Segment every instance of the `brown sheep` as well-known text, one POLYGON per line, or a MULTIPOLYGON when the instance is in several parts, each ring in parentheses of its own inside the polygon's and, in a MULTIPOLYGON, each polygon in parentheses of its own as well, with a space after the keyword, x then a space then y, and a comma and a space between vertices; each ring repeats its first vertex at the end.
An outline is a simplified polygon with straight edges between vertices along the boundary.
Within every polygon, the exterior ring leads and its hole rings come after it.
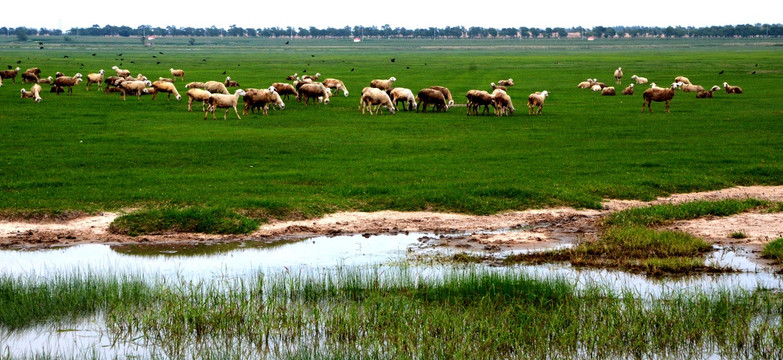
POLYGON ((202 82, 191 82, 187 84, 186 83, 185 88, 190 89, 194 88, 205 89, 206 85, 206 83, 202 82))
POLYGON ((17 67, 15 69, 11 70, 4 70, 0 71, 0 82, 5 79, 9 79, 8 78, 12 79, 13 84, 15 84, 15 78, 20 70, 20 69, 21 68, 17 67))
POLYGON ((230 79, 230 77, 226 77, 224 84, 227 88, 230 87, 240 87, 239 83, 230 79))
POLYGON ((696 98, 713 98, 713 95, 714 91, 719 91, 721 88, 719 86, 715 85, 708 91, 701 91, 697 93, 696 98))
POLYGON ((429 88, 437 90, 442 92, 447 101, 447 105, 450 107, 454 105, 454 102, 451 94, 448 88, 441 86, 432 86, 429 88))
POLYGON ((314 82, 319 80, 321 74, 319 73, 314 74, 316 75, 304 75, 303 74, 302 79, 308 79, 314 81, 314 82))
POLYGON ((616 95, 615 88, 613 87, 606 87, 602 89, 601 94, 603 96, 614 96, 616 95))
POLYGON ((188 112, 192 111, 192 103, 195 101, 202 101, 202 111, 206 111, 206 104, 211 94, 211 93, 205 90, 198 88, 192 88, 194 89, 189 89, 186 93, 189 99, 188 102, 188 112))
POLYGON ((499 86, 508 87, 510 87, 514 86, 514 82, 513 79, 509 78, 508 80, 499 80, 498 83, 499 86))
POLYGON ((491 93, 481 90, 469 90, 466 94, 466 98, 468 99, 467 106, 467 115, 471 115, 471 110, 474 115, 478 115, 478 108, 483 105, 485 107, 481 114, 488 113, 489 109, 488 110, 489 105, 493 105, 491 93))
POLYGON ((269 103, 277 105, 281 109, 285 109, 285 105, 279 94, 275 90, 273 86, 268 89, 248 89, 243 97, 245 105, 244 106, 243 115, 248 114, 248 108, 252 113, 256 109, 260 108, 263 109, 263 115, 268 116, 268 107, 269 103))
POLYGON ((495 108, 495 112, 496 116, 508 115, 512 115, 515 111, 513 104, 509 95, 505 91, 497 89, 491 94, 493 98, 493 104, 495 108))
POLYGON ((726 82, 724 82, 723 85, 724 88, 726 93, 729 94, 742 94, 743 92, 743 90, 738 86, 732 86, 730 85, 726 82))
POLYGON ((295 98, 298 98, 298 94, 297 90, 293 85, 286 83, 280 83, 278 82, 271 85, 279 95, 284 97, 287 101, 289 99, 289 95, 294 95, 295 98))
POLYGON ((527 104, 529 111, 529 115, 535 114, 538 115, 542 114, 543 105, 545 101, 548 96, 548 91, 544 90, 545 91, 533 93, 529 95, 527 104))
POLYGON ((158 81, 163 81, 172 83, 175 82, 175 78, 168 78, 160 77, 159 76, 158 81))
POLYGON ((153 95, 152 100, 155 100, 158 92, 165 92, 168 94, 167 99, 170 100, 172 94, 174 94, 177 101, 181 101, 181 97, 177 90, 175 85, 173 83, 164 81, 156 81, 151 84, 153 89, 152 93, 153 95))
POLYGON ((316 99, 318 102, 320 98, 324 104, 328 104, 330 101, 330 92, 323 84, 319 83, 310 83, 308 84, 303 84, 299 89, 299 93, 298 100, 300 101, 304 100, 306 106, 308 103, 309 99, 316 99))
POLYGON ((326 87, 335 90, 333 91, 338 91, 342 90, 344 94, 345 98, 349 96, 349 93, 343 82, 341 80, 332 78, 327 78, 322 82, 326 87))
POLYGON ((380 79, 375 79, 371 81, 370 87, 375 88, 377 88, 383 90, 388 90, 392 88, 392 83, 397 80, 396 79, 395 77, 390 77, 390 78, 386 80, 380 79))
POLYGON ((298 73, 294 73, 293 75, 290 75, 286 77, 286 80, 293 81, 291 80, 296 80, 298 76, 298 73))
POLYGON ((23 84, 24 83, 38 83, 41 71, 39 68, 35 67, 27 69, 21 75, 23 84))
POLYGON ((682 84, 680 83, 674 83, 668 88, 650 88, 645 90, 643 94, 644 102, 642 108, 643 113, 646 105, 649 110, 651 114, 653 112, 650 105, 652 101, 661 102, 665 102, 665 112, 670 112, 670 102, 675 94, 675 89, 682 84))
POLYGON ((115 91, 109 90, 111 87, 116 88, 118 88, 120 84, 124 79, 120 77, 116 76, 110 76, 104 78, 104 92, 108 94, 109 93, 115 91))
POLYGON ((418 104, 416 109, 418 114, 420 104, 422 107, 422 112, 427 113, 427 105, 433 105, 433 109, 439 112, 442 110, 447 111, 448 107, 447 105, 446 98, 442 92, 438 90, 430 88, 426 88, 419 91, 417 95, 416 100, 418 104))
POLYGON ((634 85, 632 82, 629 86, 622 90, 622 94, 625 95, 633 95, 634 93, 634 85))
POLYGON ((170 68, 170 72, 174 81, 176 81, 176 77, 180 77, 181 80, 184 81, 184 70, 180 69, 176 69, 170 68))
MULTIPOLYGON (((72 87, 79 84, 82 80, 82 74, 78 73, 73 77, 63 76, 59 77, 54 80, 54 87, 59 88, 68 87, 68 93, 73 94, 72 87)), ((59 91, 55 90, 56 94, 59 95, 59 91)))

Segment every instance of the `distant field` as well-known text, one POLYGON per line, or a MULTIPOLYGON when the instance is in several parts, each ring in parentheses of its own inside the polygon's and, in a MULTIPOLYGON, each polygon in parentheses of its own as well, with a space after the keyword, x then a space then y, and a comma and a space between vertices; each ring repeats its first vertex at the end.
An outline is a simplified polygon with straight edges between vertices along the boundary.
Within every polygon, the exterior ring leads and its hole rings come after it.
MULTIPOLYGON (((343 210, 434 210, 485 214, 506 210, 559 205, 597 207, 603 197, 648 199, 669 193, 714 189, 738 185, 783 183, 783 86, 783 40, 618 40, 582 41, 370 40, 357 44, 343 40, 294 40, 284 46, 285 39, 196 39, 192 47, 186 38, 156 39, 153 46, 143 46, 139 39, 91 38, 34 38, 22 44, 0 36, 0 66, 40 67, 46 75, 96 72, 117 65, 152 78, 169 77, 169 67, 186 69, 186 81, 224 80, 227 75, 245 87, 265 88, 295 72, 343 79, 351 97, 335 96, 328 106, 286 102, 286 110, 245 116, 202 120, 203 112, 186 112, 187 102, 128 98, 75 88, 73 96, 49 94, 46 84, 43 103, 19 99, 20 76, 15 86, 7 79, 0 90, 0 213, 79 210, 92 211, 164 205, 230 208, 261 217, 308 216, 343 210), (373 78, 397 77, 396 86, 414 90, 437 84, 450 88, 458 104, 469 89, 488 89, 490 82, 512 77, 518 85, 508 90, 518 111, 511 117, 466 116, 464 107, 440 113, 363 116, 357 109, 360 91, 373 78), (611 72, 620 65, 625 71, 624 88, 634 73, 666 86, 679 74, 707 88, 727 82, 744 88, 745 95, 716 94, 714 99, 697 100, 694 93, 676 93, 670 114, 663 114, 663 104, 653 103, 654 114, 641 113, 641 89, 633 96, 603 97, 575 85, 589 76, 614 85, 611 72), (526 95, 542 90, 551 92, 542 116, 527 116, 526 95)), ((184 83, 176 82, 181 95, 185 94, 184 83)))

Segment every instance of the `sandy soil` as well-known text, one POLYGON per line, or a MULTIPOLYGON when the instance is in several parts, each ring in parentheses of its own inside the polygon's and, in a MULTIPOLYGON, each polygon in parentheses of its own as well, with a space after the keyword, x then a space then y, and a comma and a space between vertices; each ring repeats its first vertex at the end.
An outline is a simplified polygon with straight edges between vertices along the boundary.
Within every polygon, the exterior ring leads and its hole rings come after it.
MULTIPOLYGON (((444 213, 383 211, 371 213, 351 212, 333 214, 317 219, 294 221, 279 221, 266 224, 253 234, 237 236, 194 234, 168 234, 134 237, 115 235, 108 232, 109 224, 120 214, 106 213, 64 221, 37 223, 0 221, 0 248, 37 248, 92 243, 122 244, 127 243, 178 243, 221 242, 251 239, 273 241, 279 239, 325 235, 398 233, 405 232, 426 232, 450 235, 433 237, 423 240, 433 244, 489 250, 501 250, 513 248, 543 248, 576 241, 580 238, 595 236, 595 221, 611 212, 635 207, 666 203, 677 203, 696 200, 714 200, 730 198, 756 198, 783 202, 783 186, 738 187, 716 191, 674 195, 649 202, 618 200, 605 200, 603 210, 585 210, 560 208, 510 212, 487 216, 476 216, 444 213)), ((717 243, 742 245, 758 247, 783 235, 783 214, 747 213, 725 218, 710 218, 676 222, 669 227, 691 233, 717 243), (743 239, 733 239, 729 236, 735 232, 742 232, 748 236, 743 239)))

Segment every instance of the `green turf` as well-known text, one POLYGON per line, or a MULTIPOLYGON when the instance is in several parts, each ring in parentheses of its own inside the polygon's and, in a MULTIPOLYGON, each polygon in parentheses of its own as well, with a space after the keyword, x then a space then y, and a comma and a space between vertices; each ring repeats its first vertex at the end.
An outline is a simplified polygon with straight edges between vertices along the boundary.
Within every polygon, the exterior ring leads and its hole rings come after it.
MULTIPOLYGON (((783 177, 781 78, 783 49, 781 40, 700 40, 498 41, 368 40, 359 44, 334 40, 297 40, 285 47, 282 39, 200 39, 191 47, 186 39, 158 39, 153 47, 143 47, 137 39, 80 38, 66 42, 36 37, 25 43, 0 41, 0 66, 40 67, 45 77, 57 71, 86 74, 117 65, 152 78, 169 77, 169 67, 185 69, 187 81, 223 80, 228 75, 245 87, 264 88, 295 72, 342 78, 351 93, 350 97, 335 96, 329 106, 300 104, 290 99, 284 111, 271 111, 268 117, 258 115, 202 120, 203 112, 186 112, 187 102, 129 98, 124 103, 117 94, 85 91, 83 83, 70 96, 45 93, 41 104, 19 98, 20 78, 0 88, 0 213, 13 214, 37 211, 87 211, 157 206, 235 209, 260 217, 302 217, 343 210, 434 210, 486 214, 505 210, 557 205, 598 208, 603 197, 647 199, 666 194, 753 184, 780 184, 783 177), (363 116, 357 109, 360 90, 373 78, 397 77, 396 86, 417 90, 435 84, 450 88, 458 104, 469 89, 488 89, 490 82, 512 77, 517 85, 509 90, 517 111, 512 117, 466 116, 464 107, 440 113, 363 116), (676 93, 670 114, 663 114, 663 104, 653 103, 654 114, 641 113, 642 95, 606 97, 575 87, 588 76, 612 84, 612 71, 620 65, 625 69, 624 88, 634 73, 666 86, 679 74, 707 88, 725 81, 744 88, 745 95, 716 94, 714 99, 695 99, 695 93, 676 93), (525 104, 528 93, 547 89, 551 93, 541 116, 528 116, 525 104), (45 51, 36 47, 39 40, 46 42, 45 51)), ((176 82, 181 94, 185 93, 183 82, 176 82)))

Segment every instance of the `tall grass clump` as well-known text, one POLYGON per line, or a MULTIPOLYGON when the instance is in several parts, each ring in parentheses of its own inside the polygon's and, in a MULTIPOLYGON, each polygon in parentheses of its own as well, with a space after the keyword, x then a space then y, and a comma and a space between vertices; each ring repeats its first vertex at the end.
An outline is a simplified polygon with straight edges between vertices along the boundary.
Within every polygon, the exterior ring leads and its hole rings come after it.
POLYGON ((604 224, 609 226, 626 225, 655 226, 662 225, 671 221, 693 219, 706 216, 727 216, 741 213, 768 204, 766 201, 755 199, 744 199, 740 200, 730 199, 718 201, 696 201, 673 205, 669 204, 659 205, 629 209, 617 212, 610 215, 604 220, 604 224))
POLYGON ((783 263, 783 238, 779 238, 767 244, 762 251, 762 256, 766 258, 772 259, 779 263, 783 263))
POLYGON ((121 216, 114 220, 110 226, 110 232, 134 236, 149 234, 158 234, 166 232, 184 232, 218 234, 239 234, 250 233, 259 227, 259 222, 227 209, 203 208, 163 208, 157 209, 142 210, 121 216))

